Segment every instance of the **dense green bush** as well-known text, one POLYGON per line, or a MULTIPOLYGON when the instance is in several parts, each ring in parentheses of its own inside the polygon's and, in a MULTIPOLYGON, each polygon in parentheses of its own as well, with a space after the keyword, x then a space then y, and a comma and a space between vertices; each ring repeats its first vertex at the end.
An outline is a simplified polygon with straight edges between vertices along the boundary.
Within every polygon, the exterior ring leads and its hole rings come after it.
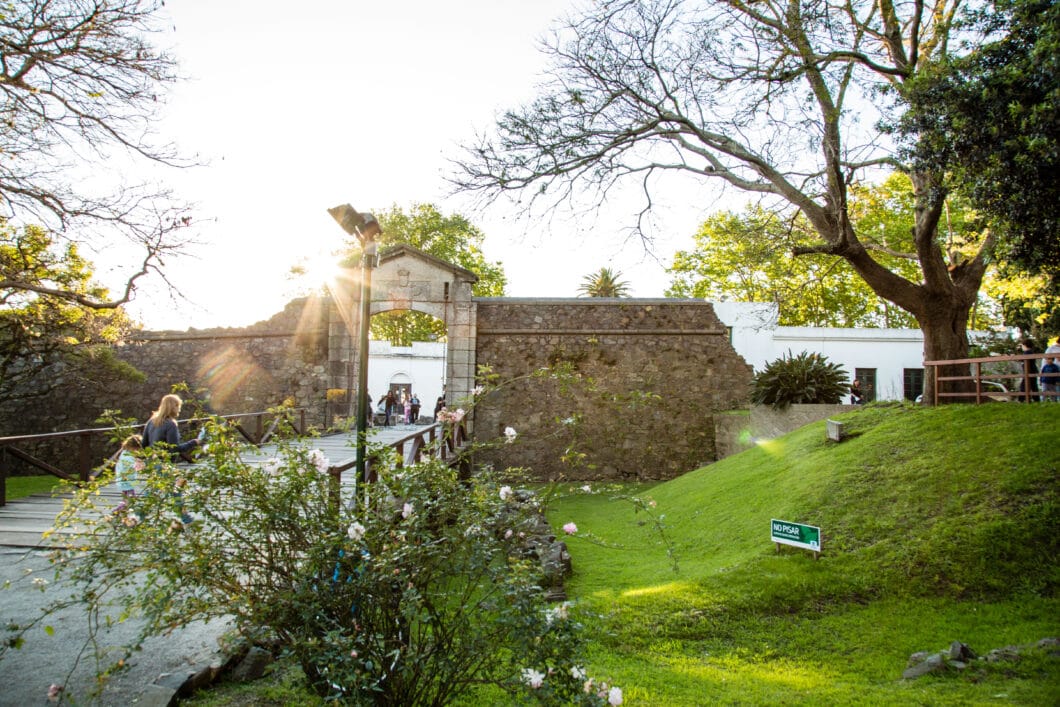
POLYGON ((302 443, 281 443, 276 456, 261 463, 248 463, 248 449, 224 424, 213 422, 202 464, 190 468, 172 466, 164 455, 148 449, 146 489, 122 509, 107 508, 94 487, 81 491, 59 519, 69 527, 86 527, 78 552, 56 556, 61 575, 74 579, 89 609, 117 620, 130 615, 143 616, 146 624, 139 641, 200 619, 227 617, 244 641, 276 646, 298 660, 314 691, 328 699, 350 704, 397 705, 440 705, 484 684, 511 695, 513 700, 547 704, 619 704, 618 689, 589 681, 579 661, 582 641, 571 605, 549 605, 540 584, 541 567, 528 557, 525 539, 540 516, 533 497, 500 485, 486 472, 461 480, 451 468, 436 462, 379 470, 379 480, 354 494, 345 490, 339 503, 324 454, 302 443), (179 513, 191 513, 198 521, 187 527, 180 522, 179 513))
POLYGON ((846 371, 838 364, 828 362, 825 356, 805 351, 797 355, 790 354, 767 364, 763 370, 755 375, 752 381, 752 402, 759 405, 770 405, 777 409, 785 409, 792 404, 807 404, 818 403, 835 404, 841 402, 842 396, 849 390, 846 371))

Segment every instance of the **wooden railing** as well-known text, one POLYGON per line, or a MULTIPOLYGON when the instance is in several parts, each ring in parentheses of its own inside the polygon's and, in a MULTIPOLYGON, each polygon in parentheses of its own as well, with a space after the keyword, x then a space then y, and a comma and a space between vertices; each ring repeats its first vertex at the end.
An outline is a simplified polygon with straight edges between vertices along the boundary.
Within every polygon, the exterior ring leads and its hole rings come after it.
MULTIPOLYGON (((1047 398, 1054 402, 1060 394, 1055 391, 1033 391, 1031 383, 1039 378, 1040 374, 1031 371, 1031 364, 1044 358, 1046 354, 1038 353, 937 361, 924 361, 925 368, 934 368, 935 378, 935 393, 934 404, 938 405, 941 399, 972 399, 977 405, 987 400, 1020 400, 1028 403, 1034 398, 1047 398), (940 376, 943 367, 967 366, 968 374, 940 376), (1003 371, 982 370, 987 364, 992 368, 1008 369, 1003 371)), ((1047 373, 1046 378, 1053 377, 1060 384, 1060 375, 1047 373)))
MULTIPOLYGON (((87 482, 91 471, 100 464, 98 459, 94 459, 91 451, 93 442, 103 440, 118 429, 114 426, 52 433, 0 437, 0 507, 6 504, 7 455, 14 457, 44 472, 66 480, 87 482), (78 453, 71 466, 64 470, 34 456, 21 448, 33 443, 73 438, 77 440, 78 453)), ((284 410, 281 415, 273 411, 262 411, 218 416, 233 423, 233 427, 252 444, 259 446, 267 442, 285 419, 291 423, 298 434, 306 433, 305 408, 284 410)), ((200 424, 212 418, 200 417, 178 421, 191 425, 200 424)))
MULTIPOLYGON (((438 459, 449 464, 457 463, 461 458, 461 452, 469 440, 464 422, 454 424, 436 423, 423 427, 397 440, 387 443, 387 447, 400 453, 396 456, 398 468, 403 467, 406 461, 413 463, 421 462, 425 454, 432 454, 438 459), (405 452, 405 445, 411 442, 412 448, 405 452)), ((329 472, 336 477, 355 466, 357 460, 353 459, 330 468, 329 472)), ((374 477, 371 470, 372 460, 370 454, 366 461, 366 470, 370 480, 374 477)))

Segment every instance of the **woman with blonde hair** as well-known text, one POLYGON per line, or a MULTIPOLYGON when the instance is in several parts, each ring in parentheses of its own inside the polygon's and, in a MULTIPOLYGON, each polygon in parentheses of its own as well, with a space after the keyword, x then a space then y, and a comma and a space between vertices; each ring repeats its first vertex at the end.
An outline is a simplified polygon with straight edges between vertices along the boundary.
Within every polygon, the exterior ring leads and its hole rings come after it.
POLYGON ((174 394, 166 394, 161 400, 157 410, 153 413, 144 428, 142 439, 143 449, 161 443, 168 446, 175 462, 179 459, 179 455, 196 447, 200 444, 196 438, 182 443, 177 420, 182 407, 182 401, 180 397, 174 394))
MULTIPOLYGON (((152 414, 145 426, 142 438, 142 445, 144 449, 152 446, 161 445, 170 452, 173 461, 179 461, 180 455, 198 446, 200 440, 194 439, 182 443, 177 420, 182 406, 182 399, 174 394, 166 394, 161 400, 157 410, 152 414)), ((193 517, 184 511, 182 495, 174 490, 171 494, 175 500, 175 506, 183 523, 187 525, 194 521, 193 517)))

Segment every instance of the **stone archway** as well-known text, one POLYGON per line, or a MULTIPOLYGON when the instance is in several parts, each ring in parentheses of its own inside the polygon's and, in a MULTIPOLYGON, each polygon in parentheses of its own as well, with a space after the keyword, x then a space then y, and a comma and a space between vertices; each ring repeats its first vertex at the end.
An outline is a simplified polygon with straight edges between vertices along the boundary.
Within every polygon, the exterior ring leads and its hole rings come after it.
MULTIPOLYGON (((476 332, 475 304, 472 299, 472 287, 478 278, 473 272, 446 262, 408 245, 404 244, 385 249, 381 254, 378 265, 372 272, 370 310, 372 315, 388 311, 409 310, 426 314, 445 322, 447 337, 445 372, 446 400, 451 405, 469 397, 475 384, 476 332)), ((333 412, 351 415, 355 391, 359 352, 353 341, 359 326, 359 269, 350 269, 346 273, 333 293, 332 310, 329 320, 329 396, 333 412)))

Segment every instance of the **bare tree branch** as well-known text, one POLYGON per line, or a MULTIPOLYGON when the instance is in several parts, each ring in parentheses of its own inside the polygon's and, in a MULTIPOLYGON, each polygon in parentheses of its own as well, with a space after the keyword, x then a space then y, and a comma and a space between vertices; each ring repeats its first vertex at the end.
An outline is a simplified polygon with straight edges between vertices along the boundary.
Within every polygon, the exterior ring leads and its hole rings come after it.
POLYGON ((157 25, 158 0, 25 0, 6 6, 0 17, 0 146, 0 216, 16 224, 37 220, 60 235, 80 223, 102 222, 114 225, 127 237, 139 242, 152 233, 150 212, 141 208, 148 197, 171 199, 164 191, 118 184, 108 199, 83 192, 76 176, 89 161, 105 173, 108 161, 120 155, 170 166, 186 166, 192 163, 180 159, 172 146, 158 140, 153 131, 157 112, 168 86, 177 80, 175 61, 146 42, 157 25))
MULTIPOLYGON (((518 203, 524 213, 552 208, 590 190, 600 200, 626 179, 639 174, 644 202, 635 214, 639 229, 654 200, 646 176, 661 171, 685 172, 699 179, 717 179, 745 193, 777 195, 810 221, 821 243, 797 251, 845 258, 876 293, 914 314, 926 332, 926 349, 956 358, 968 347, 962 330, 983 274, 977 266, 950 271, 936 239, 939 214, 946 191, 945 173, 919 174, 902 163, 896 146, 876 126, 895 120, 904 112, 906 84, 924 67, 947 58, 951 28, 962 0, 739 0, 617 0, 593 6, 559 26, 542 47, 553 63, 548 78, 531 104, 503 113, 493 133, 480 135, 455 164, 452 186, 490 202, 503 194, 526 197, 518 203), (851 223, 847 193, 852 184, 871 180, 883 166, 898 169, 912 176, 917 200, 914 244, 921 277, 918 282, 888 268, 873 255, 910 258, 878 244, 861 242, 851 223)), ((976 263, 988 260, 994 241, 981 241, 976 263)))

